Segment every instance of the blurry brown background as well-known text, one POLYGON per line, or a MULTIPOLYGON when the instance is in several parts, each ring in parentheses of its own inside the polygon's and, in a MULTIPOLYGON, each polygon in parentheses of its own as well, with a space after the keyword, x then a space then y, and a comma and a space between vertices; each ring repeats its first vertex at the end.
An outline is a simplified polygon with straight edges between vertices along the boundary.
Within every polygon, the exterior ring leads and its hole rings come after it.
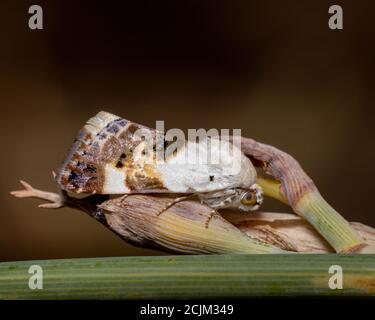
MULTIPOLYGON (((168 128, 241 128, 244 135, 276 146, 294 155, 312 177, 327 200, 348 219, 375 226, 373 203, 374 155, 374 64, 375 6, 369 1, 118 1, 29 1, 7 1, 1 2, 1 19, 0 81, 2 150, 0 161, 1 174, 0 195, 0 261, 51 258, 160 254, 156 252, 131 247, 83 213, 68 208, 56 211, 37 209, 37 200, 18 200, 9 196, 9 191, 19 188, 18 180, 23 179, 40 188, 54 190, 55 186, 51 174, 59 165, 77 132, 87 119, 102 109, 154 128, 156 120, 165 120, 168 128), (331 31, 328 27, 328 6, 341 3, 344 10, 344 31, 331 31), (28 7, 37 3, 44 8, 44 31, 31 31, 28 27, 28 7)), ((268 200, 264 209, 286 211, 290 209, 268 200)))

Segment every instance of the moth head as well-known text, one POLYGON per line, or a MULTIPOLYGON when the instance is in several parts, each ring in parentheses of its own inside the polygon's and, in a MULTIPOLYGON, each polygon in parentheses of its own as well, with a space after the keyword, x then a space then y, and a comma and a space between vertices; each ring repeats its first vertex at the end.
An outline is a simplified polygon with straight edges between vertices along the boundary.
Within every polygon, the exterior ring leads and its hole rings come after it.
POLYGON ((263 201, 263 192, 262 188, 258 185, 257 184, 253 184, 249 189, 245 189, 240 193, 239 198, 239 209, 245 211, 254 211, 258 209, 262 203, 263 201))

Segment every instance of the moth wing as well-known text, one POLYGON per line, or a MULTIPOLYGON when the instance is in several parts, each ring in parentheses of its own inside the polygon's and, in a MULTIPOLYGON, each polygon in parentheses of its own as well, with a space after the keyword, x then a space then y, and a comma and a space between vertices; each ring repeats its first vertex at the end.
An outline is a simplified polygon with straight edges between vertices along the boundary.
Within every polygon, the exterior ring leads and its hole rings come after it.
POLYGON ((206 148, 209 140, 198 142, 186 142, 182 147, 171 153, 166 150, 165 160, 156 158, 156 145, 164 145, 164 138, 157 134, 155 130, 139 125, 106 112, 99 112, 96 116, 90 119, 79 133, 71 149, 57 174, 57 182, 62 189, 74 193, 120 194, 139 193, 201 193, 240 187, 248 187, 255 182, 256 172, 249 159, 241 152, 228 142, 222 142, 221 147, 206 148), (203 161, 196 161, 196 150, 203 161), (206 161, 209 156, 219 161, 206 161), (153 140, 152 148, 146 143, 153 140))
POLYGON ((142 136, 148 135, 156 139, 155 131, 109 113, 102 111, 88 121, 78 134, 71 148, 57 174, 56 180, 61 189, 74 193, 119 194, 147 192, 168 192, 160 179, 157 171, 151 166, 137 161, 137 153, 142 152, 142 136))

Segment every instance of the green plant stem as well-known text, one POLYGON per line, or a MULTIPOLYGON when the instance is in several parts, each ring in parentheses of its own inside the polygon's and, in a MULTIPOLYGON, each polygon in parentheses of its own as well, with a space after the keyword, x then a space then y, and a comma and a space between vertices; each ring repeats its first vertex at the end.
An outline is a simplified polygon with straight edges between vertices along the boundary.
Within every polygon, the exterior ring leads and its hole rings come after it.
POLYGON ((163 298, 167 299, 216 298, 225 297, 276 296, 281 295, 292 296, 301 295, 316 296, 375 295, 375 255, 340 255, 326 254, 324 255, 224 255, 202 256, 168 256, 78 259, 12 262, 0 263, 0 299, 132 299, 163 298), (28 271, 31 265, 40 265, 43 269, 43 289, 29 290, 28 283, 31 275, 28 271), (330 290, 328 283, 331 276, 328 269, 333 265, 340 265, 343 271, 343 290, 330 290))
POLYGON ((289 205, 288 200, 281 194, 280 189, 280 184, 278 181, 271 179, 267 179, 260 176, 258 176, 257 180, 257 184, 261 186, 263 190, 265 196, 272 198, 284 203, 285 204, 289 205))
MULTIPOLYGON (((330 244, 336 251, 341 253, 360 252, 365 253, 363 248, 366 246, 358 234, 342 216, 322 197, 316 188, 313 189, 305 193, 293 206, 294 211, 299 215, 311 223, 314 227, 330 244)), ((280 188, 280 183, 275 180, 259 177, 257 182, 263 189, 265 195, 280 201, 288 205, 287 199, 283 195, 280 188)), ((374 248, 367 245, 367 253, 375 253, 374 248)))
POLYGON ((357 251, 363 246, 363 241, 357 233, 343 217, 333 208, 327 203, 317 190, 310 191, 302 197, 295 206, 295 211, 311 223, 316 229, 331 245, 337 252, 344 253, 357 251))

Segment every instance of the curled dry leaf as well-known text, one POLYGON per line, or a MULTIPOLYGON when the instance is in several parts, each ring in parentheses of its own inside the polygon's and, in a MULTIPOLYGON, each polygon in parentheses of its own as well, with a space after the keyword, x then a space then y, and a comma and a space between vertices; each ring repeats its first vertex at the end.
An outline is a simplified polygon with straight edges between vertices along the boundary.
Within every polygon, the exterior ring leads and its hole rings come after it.
MULTIPOLYGON (((245 253, 280 253, 295 252, 314 253, 335 252, 325 239, 304 219, 292 214, 272 213, 261 212, 249 214, 230 212, 225 212, 221 215, 214 215, 206 229, 206 222, 211 213, 211 209, 193 200, 180 202, 159 215, 160 210, 165 207, 173 200, 173 196, 147 195, 133 195, 110 198, 94 195, 80 199, 70 197, 63 193, 59 194, 35 189, 31 185, 23 183, 26 190, 12 192, 13 196, 25 198, 37 198, 50 202, 51 206, 42 206, 46 208, 60 208, 64 206, 75 208, 85 212, 115 233, 127 242, 140 247, 156 248, 163 251, 184 254, 245 253)), ((368 245, 375 245, 375 229, 359 223, 350 224, 361 236, 368 245)))
MULTIPOLYGON (((261 212, 257 212, 250 215, 245 215, 234 212, 223 213, 224 218, 233 223, 236 227, 249 236, 272 244, 285 250, 296 251, 302 253, 334 253, 335 251, 323 237, 304 219, 293 214, 283 213, 261 212)), ((373 246, 375 245, 375 229, 358 222, 350 222, 351 227, 359 234, 366 244, 373 246)))

